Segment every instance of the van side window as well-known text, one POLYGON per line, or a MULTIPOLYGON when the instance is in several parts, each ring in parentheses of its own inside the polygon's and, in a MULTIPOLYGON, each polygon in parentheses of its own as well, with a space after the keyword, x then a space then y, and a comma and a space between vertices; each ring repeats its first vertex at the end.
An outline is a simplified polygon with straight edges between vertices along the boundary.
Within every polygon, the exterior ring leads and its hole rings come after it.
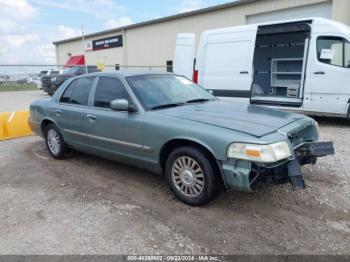
POLYGON ((62 95, 59 102, 62 103, 69 103, 71 98, 72 93, 76 85, 77 81, 78 80, 74 80, 65 90, 62 95))
POLYGON ((317 40, 317 57, 320 62, 336 66, 349 68, 350 59, 349 58, 349 42, 344 39, 340 37, 319 37, 317 40))
POLYGON ((345 61, 345 67, 350 68, 350 43, 348 42, 346 42, 345 44, 344 59, 345 57, 344 61, 345 59, 344 63, 345 61))

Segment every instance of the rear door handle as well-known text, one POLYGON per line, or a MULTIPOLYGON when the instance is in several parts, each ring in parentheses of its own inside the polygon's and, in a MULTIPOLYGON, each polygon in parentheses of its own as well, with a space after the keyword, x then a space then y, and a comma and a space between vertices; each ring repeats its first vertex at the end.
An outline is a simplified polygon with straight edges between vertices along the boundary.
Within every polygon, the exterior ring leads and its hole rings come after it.
POLYGON ((89 120, 89 122, 95 122, 96 121, 96 117, 97 116, 93 115, 88 114, 87 117, 89 120))
POLYGON ((62 115, 62 111, 60 110, 55 110, 55 113, 57 117, 60 117, 62 115))
POLYGON ((317 71, 313 73, 316 75, 323 75, 326 73, 323 71, 317 71))
POLYGON ((240 71, 240 74, 248 74, 250 72, 246 71, 240 71))

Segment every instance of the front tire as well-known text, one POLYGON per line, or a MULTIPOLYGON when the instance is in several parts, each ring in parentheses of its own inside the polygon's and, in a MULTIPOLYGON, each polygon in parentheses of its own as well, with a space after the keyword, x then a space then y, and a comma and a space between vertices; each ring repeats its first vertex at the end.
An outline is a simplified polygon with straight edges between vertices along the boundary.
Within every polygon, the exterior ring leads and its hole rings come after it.
POLYGON ((48 150, 52 157, 56 158, 57 159, 62 159, 66 157, 71 151, 71 150, 65 142, 64 143, 63 137, 58 128, 53 124, 48 124, 45 130, 45 135, 46 145, 48 150))
POLYGON ((215 195, 218 186, 213 165, 208 154, 203 150, 193 147, 188 146, 184 147, 178 148, 171 152, 167 160, 166 165, 165 172, 167 180, 176 197, 181 201, 192 206, 199 206, 208 203, 215 195))

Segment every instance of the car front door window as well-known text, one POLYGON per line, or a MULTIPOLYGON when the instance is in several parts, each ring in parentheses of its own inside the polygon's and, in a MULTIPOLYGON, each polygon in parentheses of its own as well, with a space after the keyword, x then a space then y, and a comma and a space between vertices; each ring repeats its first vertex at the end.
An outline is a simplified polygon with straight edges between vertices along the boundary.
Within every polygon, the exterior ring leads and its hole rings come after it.
POLYGON ((130 104, 131 102, 130 98, 122 82, 118 79, 110 77, 100 77, 96 90, 94 97, 94 105, 95 107, 106 108, 110 108, 110 102, 116 99, 127 99, 130 104))

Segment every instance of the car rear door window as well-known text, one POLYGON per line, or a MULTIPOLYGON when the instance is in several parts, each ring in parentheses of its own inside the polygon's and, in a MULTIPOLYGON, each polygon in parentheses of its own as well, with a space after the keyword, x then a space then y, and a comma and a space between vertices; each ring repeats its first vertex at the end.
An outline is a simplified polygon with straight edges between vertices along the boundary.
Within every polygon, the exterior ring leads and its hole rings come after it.
POLYGON ((131 102, 130 98, 123 84, 119 79, 110 77, 100 77, 96 90, 94 98, 94 106, 96 107, 105 108, 109 108, 110 106, 110 102, 116 99, 125 99, 129 101, 130 104, 131 102))
POLYGON ((70 103, 74 104, 87 106, 88 104, 88 99, 91 87, 93 83, 95 77, 86 77, 82 78, 79 78, 73 91, 70 101, 70 103))
POLYGON ((78 80, 74 80, 65 90, 62 95, 60 99, 60 103, 69 103, 71 98, 71 96, 76 85, 77 81, 78 80))

